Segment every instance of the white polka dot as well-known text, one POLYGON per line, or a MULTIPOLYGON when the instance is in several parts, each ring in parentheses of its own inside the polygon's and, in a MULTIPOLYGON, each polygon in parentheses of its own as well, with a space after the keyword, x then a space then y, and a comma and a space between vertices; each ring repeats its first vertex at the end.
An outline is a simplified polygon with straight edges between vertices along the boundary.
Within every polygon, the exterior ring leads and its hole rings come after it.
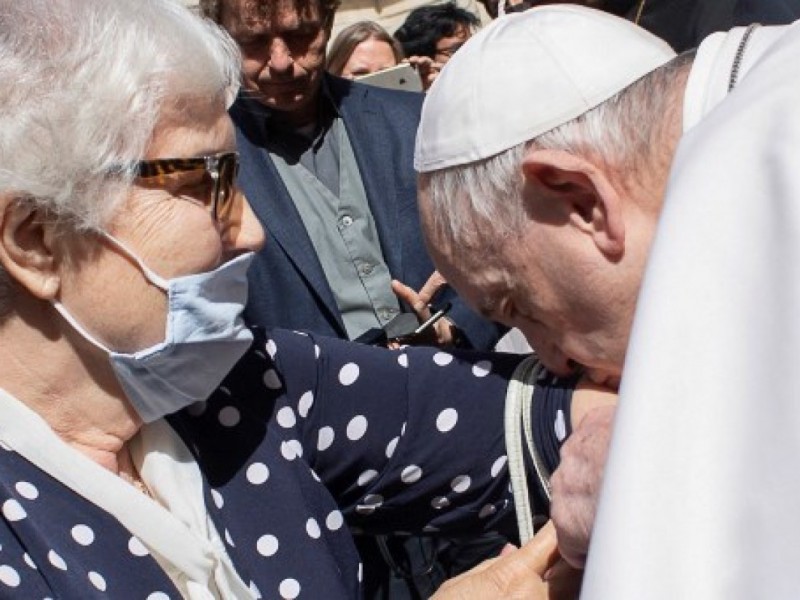
POLYGON ((83 546, 88 546, 92 544, 95 538, 95 535, 93 531, 89 526, 82 524, 78 524, 72 528, 71 533, 74 540, 79 544, 83 546))
POLYGON ((408 484, 416 482, 422 477, 422 471, 420 467, 416 465, 410 465, 403 470, 401 474, 401 479, 404 483, 408 484))
POLYGON ((344 522, 343 514, 339 510, 335 510, 330 512, 326 518, 326 526, 329 530, 334 531, 339 530, 342 526, 344 522))
POLYGON ((440 496, 434 498, 431 502, 431 506, 435 509, 439 510, 445 508, 450 504, 449 500, 446 497, 440 496))
POLYGON ((399 441, 399 436, 392 439, 387 446, 385 453, 387 458, 391 458, 396 450, 397 445, 399 441))
POLYGON ((383 496, 376 494, 369 494, 363 498, 362 504, 356 505, 356 511, 362 514, 370 514, 382 505, 384 500, 383 496))
POLYGON ((149 551, 140 540, 136 536, 132 536, 128 542, 128 546, 129 552, 135 556, 141 557, 149 555, 149 551))
POLYGON ((38 568, 28 553, 24 553, 23 558, 25 562, 31 569, 38 570, 38 568))
POLYGON ((436 422, 436 426, 439 431, 443 433, 451 431, 455 426, 458 420, 458 414, 456 410, 452 408, 449 408, 442 411, 438 416, 436 422))
POLYGON ((37 488, 32 484, 28 482, 22 481, 17 483, 15 487, 18 493, 24 498, 30 500, 34 500, 38 498, 39 492, 37 488))
POLYGON ((190 405, 186 408, 188 414, 194 417, 198 417, 202 415, 205 411, 207 407, 207 401, 200 401, 194 403, 190 405))
POLYGON ((239 422, 241 417, 238 409, 232 406, 226 406, 220 410, 218 417, 220 424, 226 427, 235 427, 239 422))
POLYGON ((51 549, 48 554, 48 560, 52 565, 58 569, 65 571, 67 570, 67 566, 65 562, 61 556, 51 549))
POLYGON ((502 471, 506 465, 508 459, 506 455, 503 455, 494 461, 490 470, 491 477, 496 478, 502 471))
POLYGON ((226 543, 230 546, 235 548, 235 544, 231 536, 229 531, 225 529, 224 536, 226 543))
POLYGON ((314 518, 309 518, 306 523, 306 531, 309 536, 314 539, 318 539, 321 535, 321 531, 318 523, 314 518))
POLYGON ((292 408, 287 406, 280 409, 276 416, 277 423, 282 427, 287 429, 295 426, 296 422, 296 418, 294 412, 292 408))
POLYGON ((277 347, 275 343, 272 339, 271 339, 267 341, 265 348, 270 357, 274 359, 275 356, 277 352, 277 347))
POLYGON ((347 437, 352 441, 356 441, 360 439, 365 435, 368 425, 367 419, 362 414, 355 417, 348 423, 346 431, 347 437))
POLYGON ((166 593, 159 591, 155 592, 154 592, 147 596, 146 600, 170 600, 169 596, 166 593))
POLYGON ((328 449, 332 444, 334 440, 335 436, 335 431, 330 427, 326 426, 321 428, 318 433, 317 448, 320 452, 328 449))
POLYGON ((451 488, 454 492, 458 493, 462 493, 466 492, 469 488, 471 484, 471 478, 467 475, 461 475, 454 478, 451 482, 451 488))
POLYGON ((360 474, 357 481, 358 485, 362 487, 365 486, 375 479, 378 475, 378 471, 370 469, 366 470, 360 474))
POLYGON ((4 516, 7 520, 12 522, 21 520, 27 518, 27 513, 17 500, 10 499, 3 503, 2 510, 4 516))
POLYGON ((231 393, 229 388, 223 385, 220 385, 217 389, 227 396, 231 396, 231 393))
POLYGON ((559 409, 557 413, 554 425, 554 428, 556 436, 559 441, 563 441, 566 437, 566 429, 565 416, 563 410, 559 409))
POLYGON ((484 377, 491 373, 493 364, 488 360, 483 360, 476 363, 472 368, 472 372, 474 376, 479 378, 484 377))
POLYGON ((267 481, 270 473, 268 468, 264 463, 258 462, 250 465, 246 472, 246 477, 249 482, 254 485, 260 485, 267 481))
POLYGON ((259 589, 255 583, 255 582, 251 581, 249 585, 250 592, 254 599, 259 600, 263 597, 259 589))
POLYGON ((299 441, 293 439, 281 443, 281 452, 285 459, 291 461, 297 458, 302 457, 303 453, 302 447, 299 441))
POLYGON ((409 367, 408 366, 408 355, 405 353, 403 353, 398 356, 397 361, 399 365, 405 368, 409 367))
POLYGON ((407 424, 408 423, 404 422, 401 428, 401 432, 400 434, 401 436, 405 435, 406 427, 407 424))
POLYGON ((102 575, 94 571, 90 571, 88 574, 88 577, 93 586, 100 591, 106 591, 107 585, 105 580, 102 575))
POLYGON ((363 563, 359 562, 358 566, 357 575, 357 579, 360 584, 363 580, 363 563))
POLYGON ((212 488, 211 493, 212 500, 218 509, 222 509, 224 505, 224 498, 220 492, 212 488))
POLYGON ((347 386, 351 385, 358 379, 360 372, 359 366, 354 363, 348 363, 342 367, 339 373, 339 380, 342 385, 347 386))
POLYGON ((321 480, 317 473, 312 469, 309 469, 309 471, 313 479, 318 482, 321 482, 321 480))
POLYGON ((310 390, 301 396, 298 403, 298 411, 299 415, 303 418, 307 417, 309 412, 313 405, 314 399, 313 393, 310 390))
POLYGON ((496 507, 491 504, 487 504, 482 507, 479 513, 479 518, 484 519, 496 513, 496 507))
POLYGON ((440 366, 446 366, 450 364, 453 360, 453 355, 449 353, 443 352, 438 352, 434 354, 433 359, 434 363, 440 366))
POLYGON ((300 595, 301 587, 297 580, 291 578, 287 578, 282 581, 279 587, 279 592, 283 600, 294 600, 300 595))
POLYGON ((257 552, 263 556, 269 557, 274 555, 278 550, 279 546, 279 540, 273 535, 268 534, 260 537, 257 541, 257 552))
POLYGON ((9 587, 15 588, 19 586, 21 582, 21 579, 18 572, 10 566, 6 565, 0 565, 0 581, 4 584, 9 587))
POLYGON ((320 348, 319 346, 315 344, 314 348, 315 358, 318 359, 319 359, 320 355, 320 348))
POLYGON ((279 377, 277 373, 274 369, 269 369, 264 373, 263 380, 264 384, 268 389, 275 390, 280 389, 282 385, 279 377))

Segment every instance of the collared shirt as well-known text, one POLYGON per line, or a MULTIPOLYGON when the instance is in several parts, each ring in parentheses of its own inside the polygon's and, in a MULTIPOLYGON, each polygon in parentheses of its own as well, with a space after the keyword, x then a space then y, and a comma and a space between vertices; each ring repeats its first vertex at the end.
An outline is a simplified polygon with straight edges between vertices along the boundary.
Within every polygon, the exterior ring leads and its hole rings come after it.
POLYGON ((290 128, 280 122, 275 113, 268 114, 266 126, 272 134, 267 137, 267 149, 298 210, 332 291, 350 339, 354 339, 371 329, 383 326, 400 312, 399 303, 390 288, 392 276, 386 263, 357 162, 349 141, 345 124, 330 97, 327 87, 323 81, 320 111, 317 123, 307 128, 290 128))

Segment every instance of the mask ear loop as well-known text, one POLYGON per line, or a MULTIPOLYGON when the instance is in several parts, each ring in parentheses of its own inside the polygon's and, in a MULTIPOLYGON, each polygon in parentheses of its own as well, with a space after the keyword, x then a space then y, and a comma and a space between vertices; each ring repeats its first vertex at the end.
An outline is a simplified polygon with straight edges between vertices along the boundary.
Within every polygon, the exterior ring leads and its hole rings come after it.
MULTIPOLYGON (((103 231, 102 235, 115 246, 138 265, 149 282, 164 291, 168 293, 169 286, 169 282, 150 269, 127 245, 110 234, 103 231)), ((110 355, 112 351, 86 330, 70 313, 60 301, 55 300, 51 302, 54 307, 67 322, 85 339, 93 345, 110 355)))
POLYGON ((101 350, 111 355, 112 351, 93 336, 70 314, 60 301, 52 300, 52 305, 69 324, 76 331, 87 341, 101 350))
POLYGON ((127 245, 110 234, 102 231, 102 235, 137 264, 144 274, 147 279, 154 285, 167 293, 169 289, 169 282, 149 268, 127 245))

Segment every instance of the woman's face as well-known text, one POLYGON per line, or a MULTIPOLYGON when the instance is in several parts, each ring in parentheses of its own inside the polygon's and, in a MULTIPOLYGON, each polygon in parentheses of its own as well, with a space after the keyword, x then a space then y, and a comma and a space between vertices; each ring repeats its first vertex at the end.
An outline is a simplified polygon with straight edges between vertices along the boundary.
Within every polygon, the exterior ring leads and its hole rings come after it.
MULTIPOLYGON (((264 240, 263 230, 243 196, 237 192, 234 199, 234 207, 229 218, 216 223, 210 211, 213 183, 211 179, 196 172, 170 174, 154 183, 141 179, 106 229, 140 258, 151 270, 166 279, 213 270, 222 263, 244 252, 260 248, 264 240)), ((139 350, 163 341, 166 326, 167 300, 165 292, 150 283, 136 264, 101 235, 80 239, 88 260, 73 261, 65 274, 61 301, 90 332, 114 350, 128 352, 139 350)), ((235 150, 235 140, 232 124, 220 100, 203 110, 192 109, 184 118, 163 118, 146 156, 147 160, 202 157, 235 150)))
POLYGON ((370 38, 357 45, 344 67, 343 66, 342 77, 351 79, 386 69, 397 64, 392 48, 388 43, 372 38, 370 38))

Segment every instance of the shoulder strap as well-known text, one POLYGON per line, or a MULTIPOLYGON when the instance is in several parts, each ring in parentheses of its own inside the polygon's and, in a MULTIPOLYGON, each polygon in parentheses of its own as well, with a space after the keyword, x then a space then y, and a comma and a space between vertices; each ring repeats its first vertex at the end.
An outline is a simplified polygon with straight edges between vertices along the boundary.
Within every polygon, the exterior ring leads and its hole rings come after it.
POLYGON ((525 466, 523 440, 531 458, 540 484, 549 501, 550 497, 549 475, 539 456, 533 441, 531 416, 535 384, 543 367, 535 356, 530 356, 522 361, 516 368, 508 385, 505 407, 505 433, 509 470, 514 499, 521 543, 525 543, 531 539, 534 533, 533 516, 525 466))

